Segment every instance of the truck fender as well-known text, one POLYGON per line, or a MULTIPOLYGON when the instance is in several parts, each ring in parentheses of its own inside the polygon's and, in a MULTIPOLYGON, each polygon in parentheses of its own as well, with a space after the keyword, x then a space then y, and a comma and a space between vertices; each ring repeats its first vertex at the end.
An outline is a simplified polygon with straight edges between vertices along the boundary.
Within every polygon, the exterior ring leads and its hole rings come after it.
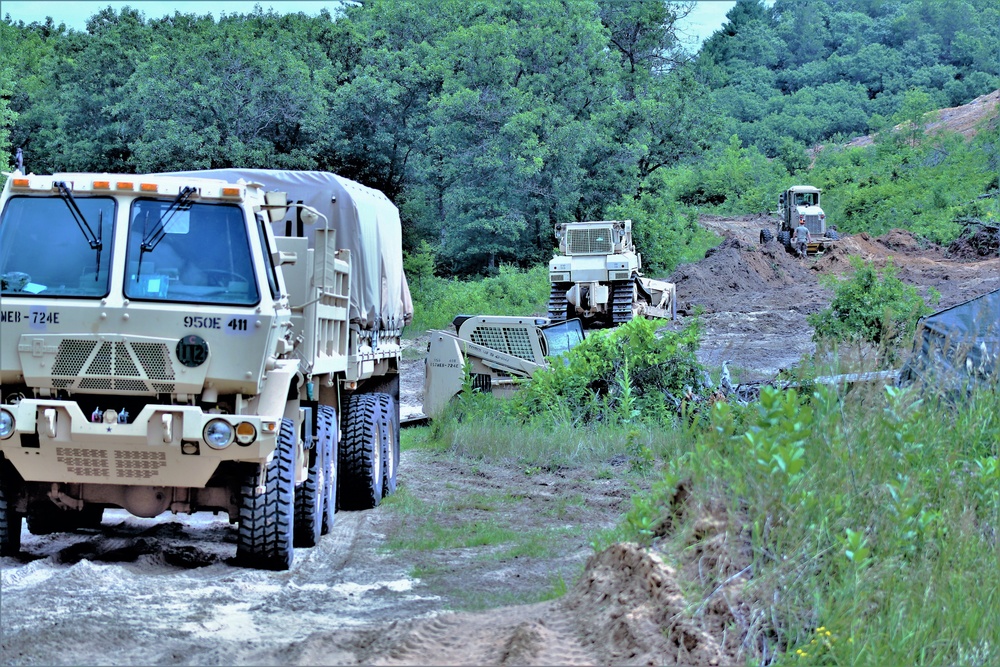
POLYGON ((457 338, 444 332, 434 331, 431 336, 426 360, 423 405, 423 413, 430 417, 437 417, 444 409, 453 397, 461 391, 465 372, 465 357, 461 343, 457 338))
POLYGON ((264 380, 264 386, 257 402, 257 414, 263 417, 279 419, 286 415, 286 406, 291 386, 299 371, 299 364, 297 360, 287 359, 277 360, 275 368, 268 371, 264 380))

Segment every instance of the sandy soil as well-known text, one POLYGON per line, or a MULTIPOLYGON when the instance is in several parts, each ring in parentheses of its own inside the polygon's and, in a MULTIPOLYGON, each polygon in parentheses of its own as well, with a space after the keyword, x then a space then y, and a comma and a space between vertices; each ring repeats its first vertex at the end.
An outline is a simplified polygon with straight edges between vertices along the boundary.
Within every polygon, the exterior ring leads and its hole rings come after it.
MULTIPOLYGON (((526 471, 513 464, 487 464, 424 451, 403 453, 400 469, 401 489, 422 512, 413 514, 384 507, 368 512, 338 513, 335 528, 315 549, 297 551, 293 569, 279 574, 233 567, 236 533, 224 518, 203 517, 140 519, 109 510, 99 531, 39 536, 24 533, 20 557, 0 559, 0 662, 13 665, 108 664, 292 664, 297 665, 550 664, 736 664, 747 658, 733 629, 738 610, 739 567, 730 563, 717 566, 729 579, 719 595, 702 600, 685 599, 677 581, 694 581, 711 557, 712 543, 725 537, 725 526, 709 520, 693 539, 681 577, 656 554, 621 544, 595 555, 589 543, 595 531, 614 525, 629 506, 633 489, 618 473, 599 480, 591 469, 526 471), (520 534, 558 526, 542 555, 506 555, 498 546, 450 548, 426 552, 386 547, 429 518, 451 528, 467 521, 494 520, 520 534), (520 604, 541 597, 561 577, 569 591, 557 600, 520 604)), ((921 247, 908 232, 894 231, 881 238, 850 236, 822 258, 796 259, 772 242, 762 247, 756 240, 767 219, 749 216, 736 219, 707 217, 701 222, 726 237, 703 261, 679 268, 669 279, 677 283, 682 315, 680 326, 699 308, 705 329, 702 362, 716 366, 729 359, 735 380, 767 379, 814 351, 806 315, 827 306, 832 294, 817 282, 821 273, 841 273, 849 268, 848 255, 858 255, 882 265, 891 257, 903 281, 940 291, 942 308, 1000 287, 1000 257, 971 259, 958 248, 921 247)), ((420 411, 423 366, 418 339, 404 358, 402 390, 403 414, 420 411)), ((612 472, 626 463, 609 461, 612 472)))

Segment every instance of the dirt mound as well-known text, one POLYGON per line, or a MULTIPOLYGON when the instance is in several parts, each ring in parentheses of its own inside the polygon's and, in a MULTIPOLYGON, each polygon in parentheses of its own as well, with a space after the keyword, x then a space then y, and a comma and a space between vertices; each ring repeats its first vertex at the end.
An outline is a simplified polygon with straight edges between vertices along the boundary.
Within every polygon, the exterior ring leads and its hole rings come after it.
POLYGON ((948 254, 954 258, 975 260, 987 257, 995 257, 1000 256, 1000 225, 995 224, 991 225, 977 221, 972 221, 964 226, 958 238, 948 246, 948 254))
POLYGON ((686 610, 688 605, 676 582, 676 573, 655 554, 647 552, 634 544, 625 543, 614 545, 591 557, 582 576, 563 604, 577 616, 582 634, 587 637, 595 654, 601 655, 603 664, 641 664, 712 665, 735 664, 734 656, 726 656, 717 640, 692 620, 686 610))
MULTIPOLYGON (((924 132, 933 133, 944 131, 956 132, 966 137, 973 137, 982 126, 995 127, 1000 118, 1000 90, 976 98, 967 104, 939 110, 927 116, 932 119, 924 125, 924 132)), ((866 135, 853 139, 847 143, 846 147, 857 147, 870 145, 874 142, 872 135, 866 135)), ((898 124, 893 130, 900 130, 902 126, 898 124)))
POLYGON ((690 314, 700 305, 706 313, 726 311, 743 312, 761 308, 763 299, 772 300, 777 292, 790 304, 800 304, 809 300, 811 294, 810 285, 815 286, 815 277, 811 277, 808 263, 795 257, 774 240, 762 245, 741 239, 734 235, 727 235, 723 243, 707 252, 705 258, 699 262, 680 266, 667 280, 676 284, 681 313, 690 314))

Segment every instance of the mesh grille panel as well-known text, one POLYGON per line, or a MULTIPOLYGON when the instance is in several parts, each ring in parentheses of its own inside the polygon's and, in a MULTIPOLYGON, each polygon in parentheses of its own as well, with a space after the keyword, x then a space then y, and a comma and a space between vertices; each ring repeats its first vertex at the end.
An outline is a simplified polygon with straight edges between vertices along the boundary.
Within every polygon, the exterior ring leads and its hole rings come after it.
POLYGON ((158 451, 149 451, 145 452, 135 451, 115 451, 115 463, 116 475, 121 478, 146 479, 157 476, 160 468, 166 467, 166 456, 164 452, 158 451))
POLYGON ((143 343, 137 342, 131 344, 132 349, 139 361, 147 377, 153 380, 174 380, 174 374, 169 351, 166 345, 158 343, 143 343))
POLYGON ((816 235, 822 235, 822 226, 818 215, 807 215, 805 218, 805 223, 811 234, 816 235))
POLYGON ((112 353, 112 344, 104 341, 101 345, 96 355, 87 370, 87 374, 96 375, 109 375, 113 374, 112 353))
POLYGON ((472 342, 495 350, 531 361, 535 360, 530 338, 527 330, 523 328, 487 326, 478 326, 472 332, 469 338, 472 342))
POLYGON ((127 347, 123 342, 115 343, 114 350, 114 360, 115 374, 118 375, 132 376, 136 377, 140 375, 138 370, 128 353, 127 347))
POLYGON ((147 384, 141 380, 131 379, 119 379, 114 379, 114 388, 119 391, 140 392, 144 392, 148 390, 147 384))
POLYGON ((71 339, 60 341, 52 371, 52 375, 77 376, 91 353, 97 345, 97 341, 75 340, 71 339))
POLYGON ((567 245, 570 255, 580 255, 595 254, 604 255, 613 253, 612 232, 611 228, 584 228, 567 230, 567 245))
POLYGON ((82 378, 79 382, 79 388, 86 389, 111 390, 113 387, 112 379, 108 378, 91 378, 82 378))
POLYGON ((105 450, 84 448, 56 447, 57 461, 65 465, 68 472, 77 476, 92 477, 104 477, 109 476, 110 470, 107 452, 105 450))

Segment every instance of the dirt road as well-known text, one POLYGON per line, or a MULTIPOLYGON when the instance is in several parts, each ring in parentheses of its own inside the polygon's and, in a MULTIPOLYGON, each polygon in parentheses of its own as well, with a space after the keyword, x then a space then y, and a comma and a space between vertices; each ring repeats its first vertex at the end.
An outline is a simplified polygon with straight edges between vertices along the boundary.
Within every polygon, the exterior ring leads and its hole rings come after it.
MULTIPOLYGON (((281 574, 233 567, 236 532, 223 517, 134 519, 109 510, 99 531, 35 537, 25 532, 20 557, 0 559, 0 662, 11 665, 109 664, 411 664, 727 664, 736 661, 739 641, 723 632, 732 621, 725 606, 693 601, 702 612, 692 621, 672 570, 655 555, 621 544, 595 556, 590 542, 596 531, 614 525, 628 508, 633 489, 620 473, 597 480, 593 470, 526 471, 515 464, 487 464, 425 451, 407 451, 401 461, 401 488, 395 502, 369 512, 339 513, 334 530, 313 550, 297 550, 294 568, 281 574), (513 537, 497 546, 458 540, 479 526, 494 524, 508 529, 513 537), (414 548, 413 539, 431 529, 454 540, 430 551, 414 548), (569 590, 556 600, 539 601, 562 581, 569 590), (529 549, 523 543, 532 536, 542 536, 542 546, 529 549)), ((1000 286, 1000 258, 964 260, 940 248, 924 248, 903 231, 880 238, 850 237, 821 259, 797 260, 775 244, 757 244, 762 218, 706 218, 702 221, 727 239, 701 262, 681 267, 669 278, 677 284, 682 311, 689 316, 700 307, 705 331, 701 360, 713 366, 729 359, 736 380, 766 379, 814 350, 805 316, 826 306, 832 294, 818 283, 819 274, 845 272, 851 253, 882 265, 891 257, 903 281, 940 291, 943 308, 1000 286)), ((403 370, 404 411, 419 407, 422 363, 411 354, 403 370)))

